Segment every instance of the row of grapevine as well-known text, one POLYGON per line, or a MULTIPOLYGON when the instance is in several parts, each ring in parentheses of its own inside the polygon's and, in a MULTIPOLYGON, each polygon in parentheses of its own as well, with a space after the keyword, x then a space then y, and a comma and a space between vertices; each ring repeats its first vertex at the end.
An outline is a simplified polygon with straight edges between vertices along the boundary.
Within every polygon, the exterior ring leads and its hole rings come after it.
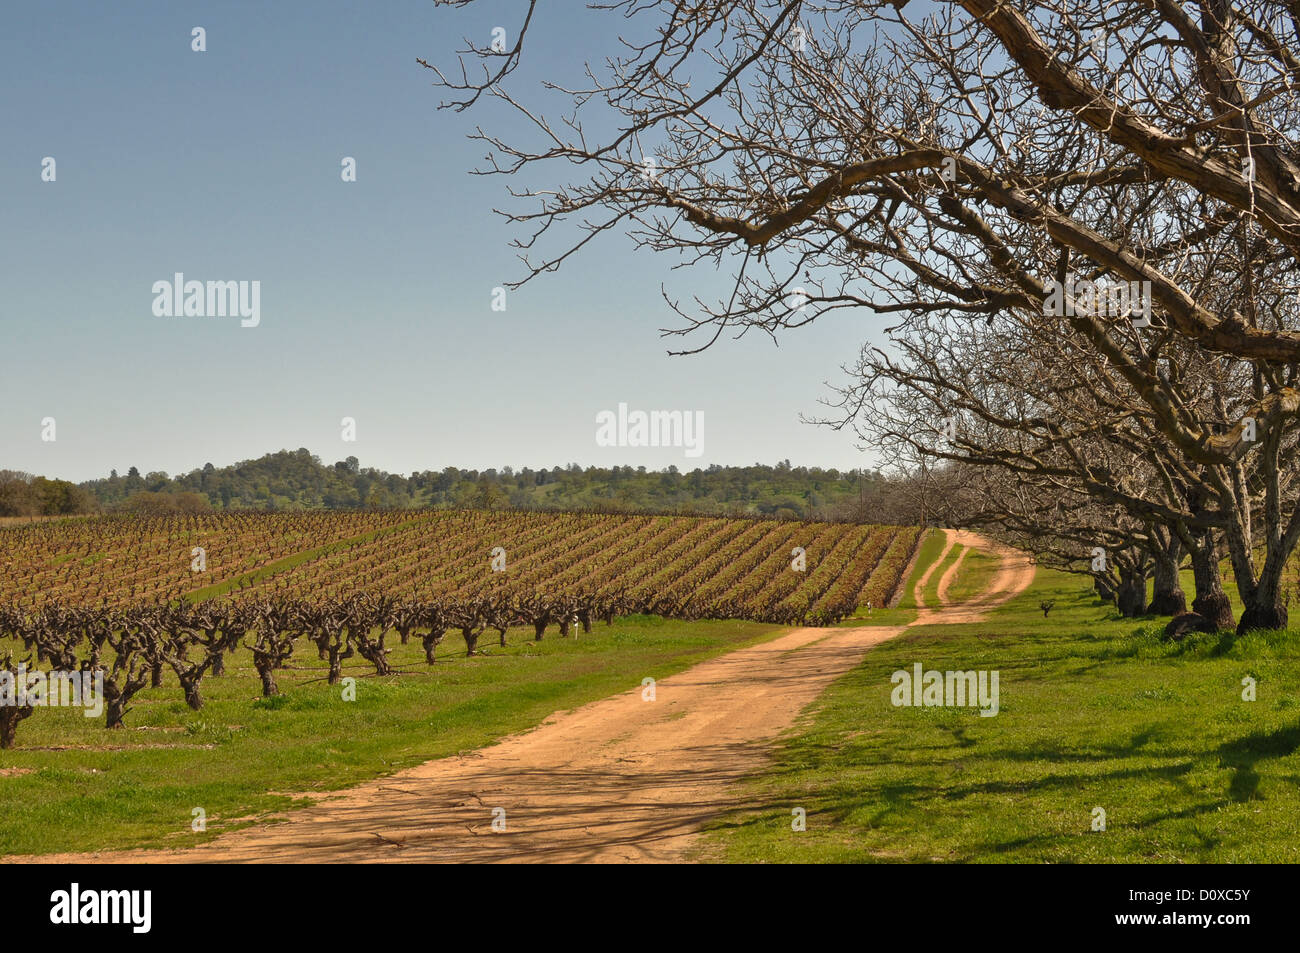
POLYGON ((536 597, 616 597, 639 611, 686 618, 731 617, 762 621, 830 623, 853 614, 865 602, 880 606, 894 589, 919 537, 919 530, 837 523, 763 521, 709 517, 466 510, 457 511, 285 514, 234 514, 164 519, 105 518, 0 528, 0 603, 32 608, 48 603, 126 607, 225 596, 235 601, 275 599, 339 599, 363 590, 405 599, 471 600, 536 597), (193 554, 201 550, 207 559, 201 567, 193 554))

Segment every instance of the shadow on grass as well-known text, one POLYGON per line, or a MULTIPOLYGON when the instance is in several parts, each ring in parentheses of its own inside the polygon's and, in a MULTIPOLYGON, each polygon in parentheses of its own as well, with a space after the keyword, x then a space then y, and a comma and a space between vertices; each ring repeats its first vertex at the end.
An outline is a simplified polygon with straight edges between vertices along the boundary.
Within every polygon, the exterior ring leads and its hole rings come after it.
POLYGON ((1262 798, 1257 791, 1260 778, 1255 766, 1261 760, 1285 757, 1295 752, 1300 746, 1300 724, 1266 733, 1253 733, 1219 747, 1220 765, 1233 768, 1234 774, 1229 786, 1229 795, 1237 802, 1262 798))

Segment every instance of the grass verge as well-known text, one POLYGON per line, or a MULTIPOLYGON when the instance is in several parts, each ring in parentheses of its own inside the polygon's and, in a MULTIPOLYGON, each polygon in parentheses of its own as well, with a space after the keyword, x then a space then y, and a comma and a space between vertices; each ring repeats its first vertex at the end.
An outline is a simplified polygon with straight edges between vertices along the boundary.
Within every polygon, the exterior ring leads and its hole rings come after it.
POLYGON ((971 548, 967 552, 947 592, 947 598, 950 603, 958 605, 977 599, 991 588, 994 577, 1001 566, 1001 559, 989 552, 971 548))
POLYGON ((1160 641, 1164 619, 1120 620, 1079 578, 1041 569, 1033 586, 979 624, 917 627, 869 652, 862 665, 832 685, 784 742, 770 771, 749 781, 744 799, 757 807, 721 818, 706 837, 705 856, 739 862, 1300 862, 1300 700, 1300 632, 1195 636, 1177 644, 1160 641), (927 669, 1000 671, 1000 714, 982 718, 974 708, 894 707, 890 675, 917 662, 927 669), (807 810, 807 831, 792 831, 792 809, 807 810), (1243 678, 1257 682, 1257 701, 1243 700, 1243 678), (1056 603, 1046 620, 1037 605, 1044 598, 1056 603), (1105 812, 1106 830, 1093 830, 1098 807, 1105 812))

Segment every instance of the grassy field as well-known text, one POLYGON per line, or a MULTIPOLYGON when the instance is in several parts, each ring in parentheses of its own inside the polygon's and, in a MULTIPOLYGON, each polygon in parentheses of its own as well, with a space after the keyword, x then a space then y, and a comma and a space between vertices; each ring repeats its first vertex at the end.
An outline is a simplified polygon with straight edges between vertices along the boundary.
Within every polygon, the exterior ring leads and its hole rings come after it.
POLYGON ((945 573, 965 555, 967 547, 956 543, 938 565, 927 581, 922 593, 924 605, 931 608, 938 607, 940 603, 938 592, 939 585, 945 573))
POLYGON ((996 573, 1002 564, 998 557, 987 552, 971 548, 967 552, 947 593, 947 601, 953 604, 961 604, 975 599, 988 590, 996 573))
POLYGON ((1179 645, 1160 641, 1163 619, 1123 620, 1101 605, 1080 578, 1041 569, 1033 587, 980 624, 916 628, 870 652, 862 665, 832 686, 786 740, 771 771, 749 782, 746 799, 759 808, 730 815, 713 826, 704 855, 739 862, 1300 862, 1300 633, 1190 637, 1179 645), (982 718, 974 708, 893 707, 891 673, 917 663, 938 670, 999 670, 1000 713, 982 718), (792 809, 807 810, 807 831, 792 831, 792 809), (1257 680, 1257 701, 1243 701, 1242 679, 1257 680), (1106 830, 1093 831, 1095 808, 1105 810, 1106 830), (1043 598, 1056 601, 1048 619, 1037 607, 1043 598))
POLYGON ((204 680, 205 707, 198 713, 186 707, 170 673, 166 685, 137 695, 123 730, 112 732, 75 710, 42 707, 19 726, 16 748, 0 752, 0 854, 192 844, 238 825, 239 819, 306 803, 289 794, 327 792, 431 759, 481 747, 506 735, 535 726, 552 713, 639 686, 643 677, 662 678, 704 659, 785 631, 774 626, 726 621, 689 623, 629 616, 575 638, 561 639, 552 630, 540 644, 516 630, 504 650, 483 638, 480 657, 464 658, 463 642, 451 635, 440 647, 436 666, 426 666, 418 640, 403 647, 392 637, 397 675, 379 680, 364 660, 345 667, 344 675, 355 677, 356 701, 343 701, 341 686, 327 686, 313 647, 304 640, 290 669, 276 673, 284 695, 264 702, 248 651, 231 657, 226 676, 204 680), (205 810, 209 828, 202 835, 191 832, 192 809, 205 810))

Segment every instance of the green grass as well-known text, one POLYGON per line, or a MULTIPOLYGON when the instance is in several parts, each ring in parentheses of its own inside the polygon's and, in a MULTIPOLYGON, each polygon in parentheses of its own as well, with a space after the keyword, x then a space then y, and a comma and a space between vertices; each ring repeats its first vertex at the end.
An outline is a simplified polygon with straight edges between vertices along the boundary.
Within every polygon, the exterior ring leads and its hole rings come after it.
POLYGON ((730 814, 712 825, 704 855, 739 862, 1300 862, 1300 632, 1194 636, 1177 645, 1159 640, 1165 619, 1125 620, 1101 605, 1081 578, 1042 570, 1032 588, 979 624, 917 627, 869 652, 862 665, 835 683, 786 738, 771 770, 747 783, 744 800, 755 808, 730 814), (927 669, 1000 671, 1000 713, 982 718, 974 708, 893 707, 891 673, 919 661, 927 669), (791 830, 791 811, 798 806, 807 810, 807 831, 791 830), (1257 679, 1257 701, 1242 700, 1242 678, 1257 679), (1106 811, 1106 831, 1090 830, 1096 807, 1106 811), (1037 606, 1043 598, 1056 601, 1047 620, 1037 606))
POLYGON ((948 537, 939 529, 926 530, 925 539, 916 558, 916 564, 912 569, 912 575, 903 588, 903 596, 898 601, 898 609, 916 609, 916 584, 939 556, 948 541, 948 537))
POLYGON ((959 543, 953 545, 948 554, 936 568, 923 588, 923 594, 924 606, 930 608, 939 608, 938 588, 943 576, 961 558, 968 548, 959 543))
POLYGON ((343 702, 341 686, 328 686, 312 645, 303 640, 290 669, 276 673, 285 696, 264 701, 247 650, 230 658, 226 676, 203 680, 204 708, 196 713, 185 706, 175 680, 136 695, 124 729, 111 732, 74 709, 41 708, 19 725, 16 748, 0 752, 0 855, 150 846, 188 846, 236 826, 252 816, 306 803, 290 793, 325 793, 428 760, 482 747, 504 736, 537 725, 550 714, 639 686, 643 677, 663 678, 699 661, 786 630, 773 626, 727 621, 685 622, 630 616, 575 638, 561 639, 553 627, 539 644, 522 630, 513 630, 504 650, 489 632, 479 642, 481 657, 465 658, 463 642, 452 633, 440 647, 436 665, 426 666, 418 639, 404 647, 390 634, 396 675, 381 679, 360 659, 344 666, 344 675, 356 677, 356 702, 343 702), (191 833, 192 810, 199 806, 207 813, 207 834, 191 833))
POLYGON ((959 604, 971 601, 986 593, 991 586, 994 577, 1001 564, 1001 560, 996 556, 980 550, 970 549, 966 554, 948 591, 947 598, 950 603, 959 604))

